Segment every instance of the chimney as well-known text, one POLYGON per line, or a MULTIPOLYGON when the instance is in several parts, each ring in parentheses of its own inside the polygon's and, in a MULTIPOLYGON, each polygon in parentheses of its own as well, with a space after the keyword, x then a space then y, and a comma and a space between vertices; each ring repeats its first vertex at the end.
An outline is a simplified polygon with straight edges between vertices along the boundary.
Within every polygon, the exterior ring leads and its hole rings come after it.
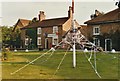
POLYGON ((39 22, 40 21, 44 20, 46 16, 45 17, 44 11, 40 11, 39 16, 38 14, 39 18, 39 22))
POLYGON ((73 14, 72 16, 73 12, 72 14, 72 8, 73 7, 69 6, 68 17, 71 18, 72 18, 73 14))
POLYGON ((89 17, 91 17, 91 19, 93 19, 101 15, 103 15, 103 13, 102 13, 97 10, 95 10, 95 14, 93 14, 89 17))
POLYGON ((97 10, 95 10, 95 15, 98 16, 99 15, 99 11, 97 10))

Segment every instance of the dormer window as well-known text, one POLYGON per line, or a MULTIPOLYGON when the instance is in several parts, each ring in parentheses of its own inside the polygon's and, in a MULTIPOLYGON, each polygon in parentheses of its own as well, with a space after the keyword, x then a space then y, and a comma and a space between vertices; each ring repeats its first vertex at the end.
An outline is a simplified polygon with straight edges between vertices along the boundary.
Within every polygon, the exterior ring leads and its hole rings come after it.
POLYGON ((100 35, 100 27, 101 26, 97 25, 93 27, 93 35, 100 35))
POLYGON ((37 30, 37 34, 41 34, 42 33, 41 28, 40 26, 37 30))
POLYGON ((58 26, 53 26, 53 33, 58 33, 58 26))

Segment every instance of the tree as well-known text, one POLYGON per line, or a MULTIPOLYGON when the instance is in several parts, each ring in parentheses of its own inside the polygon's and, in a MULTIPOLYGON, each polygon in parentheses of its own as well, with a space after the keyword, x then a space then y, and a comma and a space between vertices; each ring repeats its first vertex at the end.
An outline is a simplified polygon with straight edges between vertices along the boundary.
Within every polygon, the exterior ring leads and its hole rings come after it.
POLYGON ((20 38, 20 34, 19 30, 16 30, 16 32, 13 32, 13 27, 4 26, 0 27, 2 28, 2 42, 3 46, 8 47, 16 46, 19 47, 20 45, 20 40, 21 42, 20 38))
POLYGON ((2 26, 2 42, 3 46, 10 46, 12 39, 11 40, 12 32, 12 28, 14 27, 2 26))
POLYGON ((13 32, 12 30, 12 34, 11 38, 12 40, 11 44, 13 47, 20 48, 21 44, 21 40, 20 33, 21 33, 19 29, 17 29, 13 32))

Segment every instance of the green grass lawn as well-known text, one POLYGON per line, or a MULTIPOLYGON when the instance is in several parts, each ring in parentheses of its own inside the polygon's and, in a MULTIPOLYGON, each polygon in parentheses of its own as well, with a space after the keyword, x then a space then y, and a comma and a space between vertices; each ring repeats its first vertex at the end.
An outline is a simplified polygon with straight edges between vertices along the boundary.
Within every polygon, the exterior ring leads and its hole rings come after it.
MULTIPOLYGON (((12 56, 11 54, 8 60, 9 61, 4 61, 2 64, 2 78, 5 79, 99 79, 99 78, 96 74, 88 61, 85 56, 83 52, 77 52, 77 64, 76 68, 73 68, 72 65, 72 52, 68 52, 60 67, 60 68, 56 74, 55 76, 54 74, 61 60, 65 53, 66 52, 60 51, 55 51, 51 57, 46 62, 42 62, 48 57, 49 57, 50 53, 47 54, 41 58, 37 60, 32 64, 29 65, 23 69, 16 73, 12 75, 10 74, 13 72, 17 70, 27 64, 31 61, 33 60, 45 52, 46 51, 42 51, 40 52, 26 52, 28 53, 22 52, 11 52, 12 56)), ((118 79, 118 57, 119 53, 114 54, 102 53, 97 53, 97 69, 103 80, 104 79, 118 79)), ((93 57, 91 60, 92 64, 94 61, 93 57)), ((88 52, 87 55, 89 56, 88 52)))

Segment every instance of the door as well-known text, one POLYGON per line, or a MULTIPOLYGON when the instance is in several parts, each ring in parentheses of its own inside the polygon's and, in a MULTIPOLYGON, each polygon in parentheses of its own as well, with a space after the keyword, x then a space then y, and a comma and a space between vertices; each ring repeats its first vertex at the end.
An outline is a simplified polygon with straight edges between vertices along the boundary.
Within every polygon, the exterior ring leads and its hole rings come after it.
POLYGON ((48 38, 46 38, 45 41, 45 49, 48 49, 48 45, 49 47, 48 42, 48 38))
POLYGON ((105 39, 105 51, 111 51, 112 49, 112 43, 111 39, 105 39))

